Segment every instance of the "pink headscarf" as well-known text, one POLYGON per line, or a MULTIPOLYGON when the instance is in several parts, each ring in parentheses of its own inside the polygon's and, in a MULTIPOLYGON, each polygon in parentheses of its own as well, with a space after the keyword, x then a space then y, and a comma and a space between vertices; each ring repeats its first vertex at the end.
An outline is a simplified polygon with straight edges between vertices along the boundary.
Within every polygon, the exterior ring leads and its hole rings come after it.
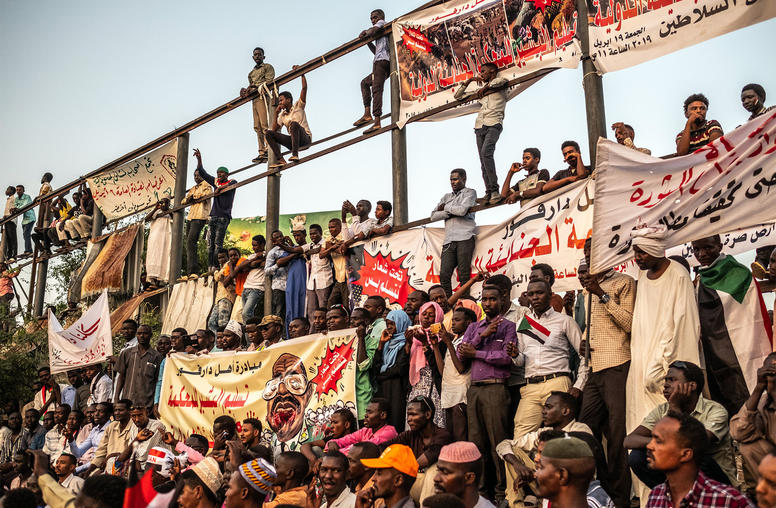
POLYGON ((466 308, 472 310, 476 315, 478 321, 482 319, 482 309, 475 301, 468 299, 462 299, 458 301, 458 306, 466 308))
MULTIPOLYGON (((413 338, 410 354, 410 382, 412 386, 416 385, 420 379, 420 372, 427 364, 422 342, 416 338, 413 338)), ((432 302, 427 302, 420 307, 419 314, 419 321, 424 311, 431 307, 435 312, 434 323, 441 323, 444 317, 444 312, 439 304, 432 302)), ((424 330, 428 337, 428 330, 424 330)))

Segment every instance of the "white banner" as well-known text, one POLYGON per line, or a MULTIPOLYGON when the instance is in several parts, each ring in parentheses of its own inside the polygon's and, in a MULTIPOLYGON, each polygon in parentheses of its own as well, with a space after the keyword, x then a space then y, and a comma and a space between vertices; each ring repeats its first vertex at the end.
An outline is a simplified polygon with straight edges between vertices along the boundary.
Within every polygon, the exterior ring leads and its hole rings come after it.
POLYGON ((771 18, 776 16, 776 2, 772 0, 592 0, 596 10, 590 11, 595 18, 594 24, 590 26, 590 55, 597 69, 603 72, 615 71, 657 58, 669 53, 771 18))
MULTIPOLYGON (((772 245, 776 245, 776 223, 769 223, 722 234, 720 236, 723 248, 722 252, 729 255, 735 255, 744 253, 762 247, 772 245)), ((689 242, 684 244, 667 250, 666 256, 678 255, 686 259, 691 266, 700 266, 694 255, 691 243, 689 242)))
POLYGON ((52 374, 66 371, 104 361, 113 354, 110 315, 107 291, 103 291, 101 295, 89 309, 65 331, 52 311, 49 310, 48 332, 49 360, 52 374))
MULTIPOLYGON (((575 38, 577 17, 575 8, 567 9, 561 2, 546 1, 540 6, 533 0, 451 0, 430 8, 406 15, 393 22, 394 51, 399 71, 401 94, 401 106, 398 124, 402 126, 415 115, 454 101, 453 93, 462 82, 479 73, 482 63, 494 62, 499 68, 499 76, 512 80, 543 68, 577 67, 581 54, 579 43, 575 38)), ((464 105, 428 119, 437 120, 468 114, 478 110, 479 103, 464 105)), ((510 89, 510 99, 532 84, 533 80, 510 89)), ((477 84, 471 83, 468 90, 476 92, 477 84)))
MULTIPOLYGON (((584 241, 592 233, 594 181, 588 180, 570 185, 529 202, 512 218, 500 224, 478 227, 476 243, 472 261, 472 274, 486 270, 490 275, 505 274, 514 282, 512 297, 517 298, 527 285, 531 267, 538 263, 548 263, 555 271, 556 280, 553 291, 561 292, 580 288, 577 278, 577 268, 583 256, 584 241)), ((439 283, 441 253, 444 236, 444 228, 420 228, 379 237, 364 244, 363 263, 357 283, 361 288, 361 297, 379 295, 403 305, 410 291, 419 289, 426 290, 431 286, 439 283)), ((473 294, 478 295, 480 284, 474 286, 473 294)), ((459 286, 454 279, 453 287, 459 286)))
POLYGON ((657 159, 603 138, 598 141, 597 183, 595 201, 591 270, 598 273, 632 258, 630 232, 639 222, 651 225, 663 224, 668 228, 667 246, 671 247, 715 234, 770 222, 776 218, 769 189, 776 184, 776 110, 770 114, 756 119, 688 155, 665 160, 657 159))
POLYGON ((96 204, 107 219, 111 220, 127 216, 154 204, 163 198, 173 198, 177 163, 177 139, 133 161, 111 170, 106 171, 87 180, 96 204))

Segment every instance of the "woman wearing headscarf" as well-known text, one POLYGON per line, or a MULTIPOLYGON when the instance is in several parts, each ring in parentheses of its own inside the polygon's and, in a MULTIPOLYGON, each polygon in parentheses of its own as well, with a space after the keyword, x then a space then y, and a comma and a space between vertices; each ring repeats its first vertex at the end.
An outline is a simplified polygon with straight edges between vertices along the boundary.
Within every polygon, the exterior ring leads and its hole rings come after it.
MULTIPOLYGON (((409 378, 411 389, 407 397, 408 401, 422 395, 431 398, 435 408, 440 408, 441 401, 440 397, 443 365, 443 359, 447 349, 446 343, 440 341, 438 335, 444 315, 443 309, 435 302, 427 302, 421 306, 418 315, 420 325, 412 328, 409 333, 412 340, 409 350, 410 360, 409 378)), ((434 415, 434 423, 441 427, 445 426, 444 411, 436 411, 434 415)))
POLYGON ((391 409, 388 420, 389 424, 397 429, 403 428, 405 422, 406 402, 406 396, 408 389, 409 354, 406 345, 407 341, 405 333, 412 323, 407 313, 402 310, 391 310, 385 318, 386 328, 383 332, 373 360, 372 373, 375 381, 376 391, 375 396, 387 399, 391 409))

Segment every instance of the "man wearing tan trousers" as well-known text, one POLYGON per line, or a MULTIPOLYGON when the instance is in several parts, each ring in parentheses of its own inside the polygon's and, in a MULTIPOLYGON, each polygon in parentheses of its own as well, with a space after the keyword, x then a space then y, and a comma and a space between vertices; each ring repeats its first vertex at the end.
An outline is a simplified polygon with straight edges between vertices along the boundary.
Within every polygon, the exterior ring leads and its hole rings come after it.
POLYGON ((257 133, 259 149, 258 156, 252 160, 255 163, 260 163, 267 162, 267 147, 265 139, 264 131, 269 127, 267 109, 268 103, 272 97, 262 92, 261 88, 264 84, 271 85, 275 77, 275 71, 272 65, 264 63, 264 50, 258 46, 253 51, 254 68, 248 73, 249 87, 241 89, 240 96, 243 97, 252 93, 258 90, 259 94, 252 102, 252 107, 254 123, 254 129, 257 133))

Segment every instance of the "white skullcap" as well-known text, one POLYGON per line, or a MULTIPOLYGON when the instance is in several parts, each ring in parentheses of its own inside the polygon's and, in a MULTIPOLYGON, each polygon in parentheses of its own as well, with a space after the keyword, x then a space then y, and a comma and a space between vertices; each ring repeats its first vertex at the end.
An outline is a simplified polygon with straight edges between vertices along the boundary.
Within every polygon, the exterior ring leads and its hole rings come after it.
POLYGON ((653 226, 653 227, 642 225, 633 229, 631 233, 631 246, 637 246, 648 254, 654 257, 665 257, 667 228, 663 225, 653 226))
POLYGON ((233 333, 242 340, 243 334, 242 327, 238 322, 234 320, 230 320, 226 326, 224 331, 229 331, 233 333))

